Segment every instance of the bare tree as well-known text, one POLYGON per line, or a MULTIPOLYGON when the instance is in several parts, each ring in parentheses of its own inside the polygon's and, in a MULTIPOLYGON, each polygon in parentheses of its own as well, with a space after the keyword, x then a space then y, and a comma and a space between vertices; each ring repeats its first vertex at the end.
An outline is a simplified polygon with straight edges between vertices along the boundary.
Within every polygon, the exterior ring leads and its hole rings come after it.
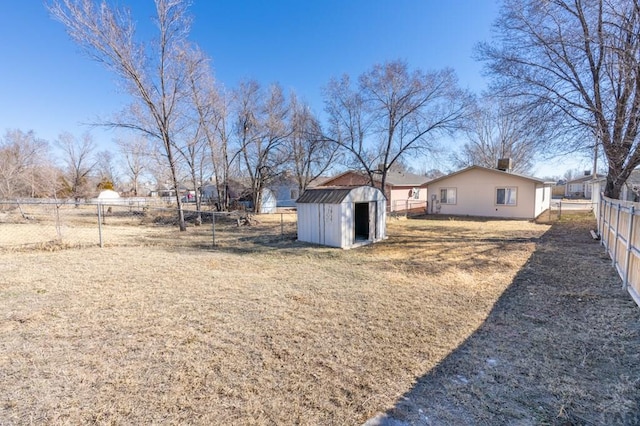
POLYGON ((236 121, 235 134, 238 144, 238 152, 242 162, 243 169, 248 175, 251 186, 251 196, 253 200, 255 213, 261 211, 262 196, 264 190, 271 181, 284 171, 284 167, 291 156, 287 149, 286 141, 292 133, 289 121, 290 117, 290 108, 279 85, 271 85, 267 91, 263 91, 259 84, 255 81, 243 82, 236 92, 236 121))
POLYGON ((10 198, 18 196, 27 196, 34 197, 40 193, 46 178, 44 178, 47 162, 46 158, 49 152, 49 147, 47 142, 37 137, 33 131, 25 132, 16 129, 8 130, 0 141, 0 198, 10 198))
POLYGON ((124 160, 124 174, 130 179, 132 186, 132 191, 134 196, 139 196, 140 179, 148 168, 149 160, 149 148, 147 138, 139 136, 128 140, 118 139, 116 142, 120 150, 121 156, 124 160))
POLYGON ((563 130, 560 140, 564 149, 594 149, 594 140, 602 147, 608 164, 608 172, 604 194, 615 199, 619 197, 621 188, 633 169, 640 164, 640 146, 638 138, 638 128, 640 121, 640 0, 553 0, 542 2, 535 0, 506 0, 496 23, 496 37, 493 44, 483 43, 479 48, 479 56, 487 63, 489 72, 495 77, 493 88, 502 96, 511 97, 525 103, 531 111, 545 111, 546 119, 537 124, 553 131, 563 130))
POLYGON ((338 146, 331 141, 324 137, 319 121, 311 112, 309 106, 299 101, 293 93, 290 100, 292 115, 291 121, 292 132, 288 140, 289 148, 291 153, 294 175, 297 181, 300 194, 305 190, 310 182, 320 176, 333 166, 338 153, 338 146))
POLYGON ((458 153, 454 154, 453 159, 456 166, 463 167, 474 165, 495 168, 499 159, 508 158, 513 160, 513 172, 526 173, 532 169, 536 154, 543 141, 539 126, 531 122, 526 115, 520 115, 514 106, 498 99, 486 98, 482 106, 470 116, 469 123, 465 131, 468 140, 458 153))
POLYGON ((384 189, 387 174, 397 161, 408 155, 425 155, 435 148, 435 137, 459 129, 473 102, 472 97, 458 87, 455 73, 449 69, 426 73, 419 70, 410 71, 407 64, 401 61, 395 61, 376 66, 359 77, 357 90, 353 89, 348 76, 330 82, 326 91, 326 102, 330 125, 329 137, 351 156, 352 160, 368 175, 373 186, 375 174, 380 174, 380 186, 384 189))
POLYGON ((186 11, 188 4, 187 0, 155 0, 157 35, 148 45, 135 40, 135 23, 128 10, 111 7, 104 1, 99 3, 94 0, 53 0, 48 7, 54 18, 63 23, 72 39, 93 59, 101 63, 118 76, 135 100, 130 113, 124 118, 105 124, 110 126, 133 129, 157 140, 161 143, 175 191, 180 231, 185 231, 186 227, 179 190, 179 184, 173 139, 182 102, 188 94, 185 85, 186 80, 185 53, 188 49, 186 39, 191 24, 186 11))
POLYGON ((84 133, 79 139, 70 133, 66 132, 61 134, 56 142, 63 154, 62 160, 65 165, 65 171, 63 176, 64 186, 69 196, 75 199, 76 203, 82 198, 89 196, 93 190, 90 184, 90 174, 96 166, 96 162, 93 158, 95 148, 95 144, 90 134, 84 133))
MULTIPOLYGON (((195 186, 203 186, 205 179, 205 174, 213 174, 218 195, 218 202, 223 204, 223 208, 227 208, 227 198, 226 193, 229 164, 227 160, 228 139, 225 132, 220 132, 220 125, 223 125, 226 118, 226 111, 222 112, 218 110, 220 106, 218 93, 208 59, 199 49, 193 49, 190 53, 188 59, 188 79, 193 113, 190 120, 191 135, 187 144, 179 150, 190 167, 192 180, 195 186)), ((201 191, 196 191, 195 198, 198 215, 197 221, 201 223, 201 191)))
POLYGON ((97 153, 96 158, 96 170, 100 179, 101 189, 115 189, 119 182, 118 172, 116 166, 117 160, 112 152, 108 150, 104 150, 97 153))
POLYGON ((218 196, 219 209, 228 210, 231 196, 229 181, 231 177, 232 164, 237 157, 230 152, 230 143, 233 132, 233 125, 229 122, 232 120, 230 110, 231 97, 227 93, 216 90, 209 93, 212 105, 210 118, 206 120, 205 128, 213 170, 213 174, 218 196))
POLYGON ((186 139, 182 145, 176 145, 176 151, 182 158, 188 174, 188 180, 194 188, 194 193, 197 215, 195 224, 199 226, 202 222, 200 188, 204 179, 204 175, 209 169, 209 161, 210 157, 207 150, 208 146, 207 141, 202 134, 204 130, 198 121, 191 129, 189 136, 185 136, 186 139))
POLYGON ((195 50, 192 54, 192 59, 190 63, 189 85, 198 128, 207 144, 217 195, 217 205, 222 210, 227 210, 229 206, 229 179, 231 164, 234 158, 229 153, 229 146, 231 135, 231 128, 229 124, 230 114, 230 97, 216 86, 209 64, 202 52, 195 50))

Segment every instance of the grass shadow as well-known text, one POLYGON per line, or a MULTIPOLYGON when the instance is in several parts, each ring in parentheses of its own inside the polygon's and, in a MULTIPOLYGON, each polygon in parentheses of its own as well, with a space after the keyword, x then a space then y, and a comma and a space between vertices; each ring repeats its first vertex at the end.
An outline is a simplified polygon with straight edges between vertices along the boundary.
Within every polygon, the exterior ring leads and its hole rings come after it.
POLYGON ((577 219, 557 222, 540 238, 536 250, 494 306, 484 323, 438 365, 419 379, 411 389, 398 399, 394 407, 368 421, 367 426, 454 424, 460 425, 495 424, 640 424, 640 311, 628 294, 621 289, 620 281, 602 247, 590 237, 588 230, 594 227, 594 220, 577 219))

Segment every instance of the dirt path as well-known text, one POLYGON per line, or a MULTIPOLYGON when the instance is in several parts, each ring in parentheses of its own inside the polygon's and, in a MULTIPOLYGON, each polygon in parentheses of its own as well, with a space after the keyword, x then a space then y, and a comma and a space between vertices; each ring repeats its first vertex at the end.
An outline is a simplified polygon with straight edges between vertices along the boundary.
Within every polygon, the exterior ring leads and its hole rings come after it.
POLYGON ((595 222, 587 218, 569 219, 557 223, 541 238, 536 251, 497 303, 484 324, 469 338, 434 369, 419 379, 412 389, 401 398, 393 409, 370 420, 367 425, 387 425, 486 424, 535 425, 539 424, 578 425, 604 424, 633 425, 640 424, 640 309, 621 287, 621 283, 602 247, 591 239, 588 230, 594 228, 595 222))

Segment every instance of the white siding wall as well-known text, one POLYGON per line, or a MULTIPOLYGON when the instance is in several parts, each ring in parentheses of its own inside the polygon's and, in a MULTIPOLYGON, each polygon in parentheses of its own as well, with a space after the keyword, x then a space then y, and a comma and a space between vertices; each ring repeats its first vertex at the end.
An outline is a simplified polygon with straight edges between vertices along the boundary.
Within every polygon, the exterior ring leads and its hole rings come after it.
MULTIPOLYGON (((376 239, 381 240, 386 239, 386 200, 382 199, 377 201, 377 209, 378 214, 377 218, 376 239)), ((423 187, 421 192, 424 192, 424 196, 426 197, 427 189, 423 187)))
POLYGON ((551 187, 547 185, 538 185, 536 188, 535 212, 534 217, 536 217, 543 213, 546 210, 550 208, 551 187))
POLYGON ((323 229, 324 220, 320 220, 320 204, 297 204, 297 231, 299 240, 319 244, 324 244, 323 229))
POLYGON ((348 213, 345 208, 346 206, 339 204, 323 204, 324 209, 325 227, 325 240, 324 244, 333 247, 349 247, 344 245, 344 236, 345 232, 348 232, 348 227, 344 220, 343 216, 348 213))
POLYGON ((441 188, 456 188, 456 204, 440 204, 440 214, 468 215, 494 217, 531 219, 535 216, 536 182, 516 176, 479 169, 472 169, 438 181, 428 186, 428 194, 433 195, 434 193, 439 201, 441 188), (517 202, 515 206, 496 204, 496 188, 517 187, 517 202))

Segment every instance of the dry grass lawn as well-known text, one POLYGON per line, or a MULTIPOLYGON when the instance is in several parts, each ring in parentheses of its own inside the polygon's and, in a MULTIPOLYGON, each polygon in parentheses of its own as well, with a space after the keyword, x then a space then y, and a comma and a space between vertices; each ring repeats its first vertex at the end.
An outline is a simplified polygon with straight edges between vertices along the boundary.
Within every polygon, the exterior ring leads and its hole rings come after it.
POLYGON ((191 227, 187 233, 156 225, 123 224, 102 250, 94 245, 53 247, 49 250, 0 249, 0 424, 341 424, 358 424, 395 406, 399 398, 479 329, 500 297, 526 263, 549 226, 520 221, 394 220, 388 224, 388 241, 355 250, 343 251, 298 243, 291 237, 265 236, 260 227, 278 227, 279 216, 264 218, 258 226, 237 228, 234 240, 220 240, 217 248, 210 248, 210 229, 191 227))

